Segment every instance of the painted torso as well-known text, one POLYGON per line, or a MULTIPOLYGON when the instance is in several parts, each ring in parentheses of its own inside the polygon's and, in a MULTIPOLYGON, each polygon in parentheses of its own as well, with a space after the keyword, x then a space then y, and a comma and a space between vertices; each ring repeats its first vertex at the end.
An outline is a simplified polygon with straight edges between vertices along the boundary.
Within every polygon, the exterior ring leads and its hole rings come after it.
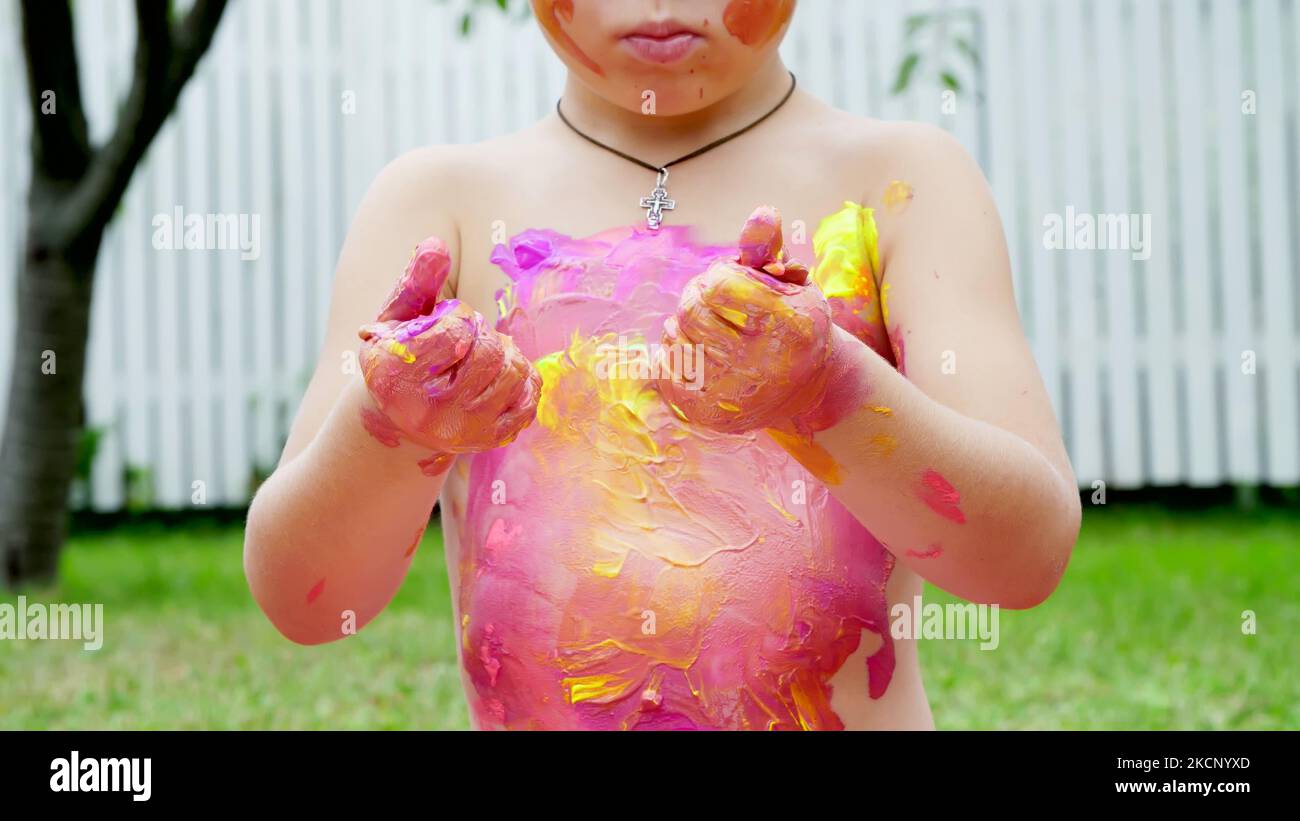
MULTIPOLYGON (((544 384, 536 422, 508 446, 457 461, 442 500, 459 626, 462 671, 475 723, 484 728, 616 729, 719 728, 832 729, 846 724, 831 702, 847 661, 864 666, 847 697, 858 702, 885 697, 895 673, 895 645, 889 638, 887 589, 893 557, 798 463, 764 432, 736 436, 711 433, 685 423, 658 395, 637 346, 656 343, 686 281, 736 249, 696 243, 686 227, 668 226, 657 233, 626 227, 579 240, 548 231, 525 231, 494 250, 493 261, 511 280, 498 296, 499 326, 537 366, 544 384)), ((840 236, 818 237, 818 280, 828 295, 844 274, 843 243, 862 251, 875 239, 832 218, 822 228, 840 236)), ((884 328, 870 287, 864 300, 839 299, 866 326, 884 328)))

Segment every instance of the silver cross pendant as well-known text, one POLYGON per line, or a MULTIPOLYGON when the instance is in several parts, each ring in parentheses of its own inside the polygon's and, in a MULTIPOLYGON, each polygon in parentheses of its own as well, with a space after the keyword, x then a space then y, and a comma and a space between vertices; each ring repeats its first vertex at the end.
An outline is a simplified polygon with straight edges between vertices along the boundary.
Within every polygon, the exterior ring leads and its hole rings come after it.
POLYGON ((675 201, 669 198, 666 186, 668 175, 667 167, 659 170, 656 185, 650 197, 640 198, 640 207, 647 210, 647 226, 649 230, 656 231, 661 227, 664 210, 675 210, 675 201))

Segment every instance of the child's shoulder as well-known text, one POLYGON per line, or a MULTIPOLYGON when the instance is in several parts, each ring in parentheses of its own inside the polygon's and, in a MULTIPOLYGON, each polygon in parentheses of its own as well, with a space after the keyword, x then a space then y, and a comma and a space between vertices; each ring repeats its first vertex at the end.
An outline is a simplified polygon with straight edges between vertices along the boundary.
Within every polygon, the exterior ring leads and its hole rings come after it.
POLYGON ((846 171, 858 170, 860 179, 874 183, 880 180, 938 178, 953 170, 968 167, 973 161, 966 149, 953 134, 936 125, 915 121, 889 121, 853 114, 824 104, 813 107, 807 135, 817 143, 814 147, 833 160, 837 167, 846 171))

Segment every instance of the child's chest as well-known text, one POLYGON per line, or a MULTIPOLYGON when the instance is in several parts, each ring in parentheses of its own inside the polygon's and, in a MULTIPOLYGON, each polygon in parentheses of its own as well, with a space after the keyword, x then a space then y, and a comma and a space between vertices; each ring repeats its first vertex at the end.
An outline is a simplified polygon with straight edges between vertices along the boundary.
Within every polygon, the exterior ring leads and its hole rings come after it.
POLYGON ((550 173, 531 167, 520 167, 511 186, 489 185, 465 202, 458 219, 461 249, 456 295, 493 319, 498 291, 510 284, 510 276, 492 261, 494 251, 528 230, 550 230, 570 237, 587 238, 613 229, 634 227, 649 231, 650 220, 657 214, 664 228, 689 228, 695 244, 711 246, 734 246, 746 218, 758 205, 774 205, 783 217, 787 250, 794 259, 813 265, 812 239, 822 219, 835 212, 846 200, 859 201, 862 195, 851 181, 821 173, 785 158, 760 171, 753 162, 708 164, 697 160, 672 170, 659 192, 657 174, 630 164, 602 162, 583 174, 581 162, 568 163, 550 173))

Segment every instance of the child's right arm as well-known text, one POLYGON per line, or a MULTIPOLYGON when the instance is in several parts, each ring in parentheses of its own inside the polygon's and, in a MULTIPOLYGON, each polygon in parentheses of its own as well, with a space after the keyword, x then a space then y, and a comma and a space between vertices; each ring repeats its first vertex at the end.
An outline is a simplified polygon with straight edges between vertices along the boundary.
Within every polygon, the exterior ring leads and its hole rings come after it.
POLYGON ((276 471, 262 486, 250 508, 245 541, 245 570, 253 596, 276 627, 291 640, 310 645, 338 639, 369 622, 383 609, 401 584, 454 455, 475 452, 504 444, 531 421, 540 384, 536 372, 511 344, 464 304, 438 298, 458 256, 456 223, 436 204, 456 195, 443 148, 409 154, 387 167, 366 195, 340 255, 325 346, 276 471), (358 328, 362 328, 359 369, 346 367, 358 345, 358 328), (407 271, 385 300, 383 294, 404 263, 407 271), (436 239, 419 242, 431 234, 451 239, 451 247, 436 239), (406 256, 419 241, 416 254, 407 263, 406 256))

